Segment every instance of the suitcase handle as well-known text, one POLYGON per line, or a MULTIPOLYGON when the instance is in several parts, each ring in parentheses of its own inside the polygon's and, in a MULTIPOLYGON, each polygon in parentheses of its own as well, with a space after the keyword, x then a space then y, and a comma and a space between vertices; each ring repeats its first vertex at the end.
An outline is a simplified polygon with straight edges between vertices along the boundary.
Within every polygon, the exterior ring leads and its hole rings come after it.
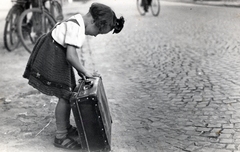
MULTIPOLYGON (((85 83, 83 89, 85 86, 89 86, 86 88, 88 89, 93 86, 93 82, 92 81, 87 79, 86 76, 81 73, 79 73, 80 77, 84 80, 85 83)), ((85 88, 84 90, 86 90, 85 88)))
POLYGON ((80 88, 78 90, 78 94, 86 94, 84 92, 89 89, 92 88, 93 84, 93 81, 88 80, 86 84, 86 81, 84 80, 79 79, 79 84, 80 84, 78 88, 80 88))
POLYGON ((88 79, 84 80, 85 83, 83 87, 83 90, 87 90, 91 88, 93 85, 93 81, 87 80, 88 79))
MULTIPOLYGON (((90 80, 86 78, 86 76, 82 74, 80 74, 80 75, 83 80, 81 83, 80 88, 83 88, 84 91, 90 89, 93 85, 93 81, 90 80)), ((80 83, 80 80, 79 81, 80 83)))

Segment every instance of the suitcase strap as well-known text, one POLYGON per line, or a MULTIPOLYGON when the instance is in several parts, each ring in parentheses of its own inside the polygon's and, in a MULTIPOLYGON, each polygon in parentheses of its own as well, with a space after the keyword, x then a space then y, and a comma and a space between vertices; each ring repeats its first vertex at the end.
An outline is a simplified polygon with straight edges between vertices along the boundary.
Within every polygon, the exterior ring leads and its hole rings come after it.
POLYGON ((80 88, 83 88, 84 84, 84 81, 80 81, 82 82, 78 82, 80 83, 79 86, 78 91, 78 93, 79 95, 82 89, 80 88))

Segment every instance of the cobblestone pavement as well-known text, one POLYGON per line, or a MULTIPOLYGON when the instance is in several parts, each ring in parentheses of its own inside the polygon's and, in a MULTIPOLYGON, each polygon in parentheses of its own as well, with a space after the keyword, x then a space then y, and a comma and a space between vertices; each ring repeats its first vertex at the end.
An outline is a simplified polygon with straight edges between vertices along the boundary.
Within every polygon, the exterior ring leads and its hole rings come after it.
MULTIPOLYGON (((134 8, 135 3, 129 3, 129 9, 125 8, 126 18, 126 26, 124 31, 118 36, 100 39, 105 47, 103 58, 107 58, 108 55, 113 57, 107 61, 112 65, 101 63, 110 71, 104 72, 105 83, 111 83, 107 86, 110 100, 116 126, 121 126, 117 132, 119 136, 117 140, 124 140, 127 145, 132 148, 132 151, 169 151, 224 152, 235 152, 239 150, 240 138, 239 126, 240 126, 239 112, 240 104, 238 103, 240 98, 239 67, 240 62, 239 37, 240 32, 239 23, 240 13, 239 9, 233 8, 214 7, 185 4, 162 2, 161 13, 159 17, 153 17, 150 13, 143 17, 139 16, 134 8)), ((115 141, 114 146, 119 145, 115 141)), ((98 52, 97 48, 92 48, 98 52)))
MULTIPOLYGON (((240 96, 240 84, 239 80, 240 68, 240 36, 240 10, 236 8, 205 6, 161 1, 161 15, 155 18, 149 13, 144 16, 138 14, 134 1, 120 0, 111 1, 103 0, 101 1, 110 5, 118 12, 126 18, 125 29, 118 35, 110 34, 94 38, 88 37, 86 43, 81 52, 83 54, 82 59, 86 67, 92 70, 98 70, 102 76, 109 101, 113 119, 112 152, 240 152, 240 96)), ((8 79, 9 74, 15 73, 3 68, 8 75, 2 73, 1 97, 10 92, 15 87, 11 86, 6 87, 8 82, 15 83, 24 90, 25 94, 21 94, 21 88, 11 96, 12 101, 6 104, 3 111, 5 112, 14 107, 17 112, 14 102, 19 97, 20 103, 27 102, 33 108, 40 108, 41 104, 34 104, 33 99, 45 100, 44 105, 51 105, 44 110, 51 112, 55 99, 37 93, 32 88, 28 88, 20 76, 14 79, 8 79), (50 104, 46 100, 51 100, 50 104)), ((31 130, 34 134, 38 131, 21 126, 18 132, 16 124, 12 123, 16 127, 14 132, 3 136, 10 136, 19 133, 17 141, 12 137, 13 144, 9 141, 1 142, 0 146, 4 144, 26 151, 32 146, 39 151, 63 151, 54 148, 49 142, 52 138, 44 142, 45 137, 51 138, 51 133, 54 123, 52 123, 38 136, 34 138, 28 134, 31 130), (28 143, 24 145, 18 144, 25 139, 28 143)), ((12 54, 14 59, 26 60, 28 54, 21 49, 12 54)), ((47 124, 50 116, 44 115, 34 119, 41 121, 34 127, 41 128, 39 123, 47 124)), ((19 70, 25 63, 18 64, 13 65, 12 69, 19 70)), ((21 121, 26 124, 32 123, 20 115, 21 121)), ((10 64, 10 60, 5 64, 1 63, 1 68, 10 64)), ((71 10, 79 5, 75 4, 67 9, 71 10)), ((10 55, 1 53, 5 57, 10 55)), ((89 3, 80 5, 89 6, 89 3)), ((34 110, 28 110, 34 114, 34 110)), ((82 7, 85 11, 87 7, 82 7)))

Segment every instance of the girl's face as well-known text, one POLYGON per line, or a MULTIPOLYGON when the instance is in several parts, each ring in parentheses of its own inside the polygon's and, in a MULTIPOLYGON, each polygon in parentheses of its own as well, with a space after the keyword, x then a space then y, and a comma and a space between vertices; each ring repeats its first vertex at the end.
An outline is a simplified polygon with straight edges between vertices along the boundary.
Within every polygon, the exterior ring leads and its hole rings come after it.
POLYGON ((87 35, 96 36, 99 34, 106 34, 111 31, 111 30, 110 26, 107 27, 103 29, 99 29, 95 24, 95 22, 92 23, 86 27, 86 31, 87 35))
POLYGON ((96 36, 99 34, 99 30, 97 26, 96 27, 94 23, 89 24, 86 28, 86 33, 87 35, 96 36))

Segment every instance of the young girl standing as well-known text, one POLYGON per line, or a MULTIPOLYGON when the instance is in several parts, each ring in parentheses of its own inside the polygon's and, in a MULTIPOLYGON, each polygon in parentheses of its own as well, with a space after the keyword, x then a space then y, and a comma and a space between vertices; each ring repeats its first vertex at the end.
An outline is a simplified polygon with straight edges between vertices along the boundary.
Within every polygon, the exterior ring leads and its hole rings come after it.
POLYGON ((76 49, 82 46, 86 35, 95 36, 99 34, 106 34, 113 30, 113 33, 118 33, 122 30, 124 23, 124 17, 117 18, 113 10, 109 7, 103 4, 97 3, 93 3, 90 8, 88 13, 84 15, 77 14, 71 17, 67 20, 58 24, 49 32, 40 37, 37 42, 28 61, 23 77, 29 80, 29 84, 43 93, 47 95, 55 96, 59 98, 55 111, 56 123, 56 135, 54 141, 54 145, 57 147, 69 149, 80 149, 81 145, 72 137, 78 135, 77 129, 70 124, 70 115, 71 109, 69 100, 73 89, 75 88, 76 84, 73 68, 74 68, 78 71, 79 75, 83 75, 86 77, 94 77, 91 73, 84 68, 78 57, 76 49))

